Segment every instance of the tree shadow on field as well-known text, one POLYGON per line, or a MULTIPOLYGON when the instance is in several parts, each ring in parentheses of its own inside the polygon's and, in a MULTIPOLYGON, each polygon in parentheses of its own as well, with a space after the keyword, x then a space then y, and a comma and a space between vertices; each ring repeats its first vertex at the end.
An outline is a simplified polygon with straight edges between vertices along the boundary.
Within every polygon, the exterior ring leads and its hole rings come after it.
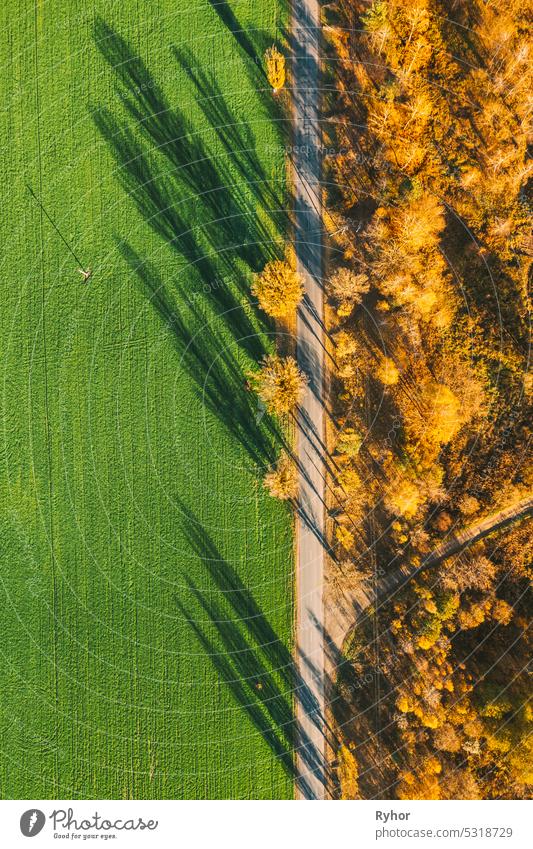
MULTIPOLYGON (((257 213, 257 203, 264 203, 264 186, 269 186, 269 180, 257 157, 251 156, 244 161, 240 152, 250 146, 249 131, 243 129, 243 122, 230 121, 234 128, 224 147, 226 155, 221 156, 209 149, 201 136, 207 131, 213 131, 212 122, 216 117, 206 105, 216 101, 219 113, 233 118, 217 86, 204 75, 189 73, 189 78, 203 87, 204 113, 209 123, 198 130, 180 108, 173 108, 140 57, 134 54, 126 42, 98 17, 95 26, 95 39, 103 57, 113 69, 120 84, 119 96, 127 113, 134 122, 135 132, 145 143, 132 151, 134 136, 108 112, 95 113, 96 124, 110 145, 121 168, 127 168, 130 183, 136 179, 138 194, 147 191, 152 206, 155 200, 153 189, 145 189, 147 174, 138 168, 139 157, 144 157, 144 169, 156 150, 172 166, 160 180, 154 173, 151 179, 166 184, 166 191, 162 193, 160 213, 169 215, 175 204, 185 210, 182 214, 187 231, 195 225, 200 232, 198 240, 208 246, 236 277, 243 280, 236 261, 240 260, 253 271, 258 272, 274 254, 272 230, 281 211, 279 201, 277 207, 266 211, 271 227, 257 213), (234 178, 239 174, 246 180, 245 187, 234 178)), ((179 248, 180 231, 173 234, 173 243, 179 248)))
POLYGON ((157 312, 171 332, 175 347, 180 356, 179 365, 191 378, 198 397, 210 412, 222 422, 248 453, 249 457, 262 470, 273 463, 283 436, 275 421, 262 410, 260 419, 257 414, 257 405, 255 396, 246 391, 242 367, 218 328, 218 318, 207 318, 196 303, 190 303, 186 309, 178 309, 165 283, 157 271, 128 245, 123 242, 118 244, 118 249, 131 270, 139 290, 157 312))
POLYGON ((220 677, 292 779, 297 781, 301 794, 312 799, 312 789, 305 777, 296 769, 294 754, 297 749, 307 774, 314 774, 325 782, 327 767, 309 739, 298 726, 295 710, 297 705, 320 727, 325 726, 315 697, 303 680, 289 650, 279 637, 251 591, 246 587, 232 564, 225 560, 206 530, 186 507, 181 505, 185 516, 184 530, 192 549, 203 562, 210 580, 209 590, 200 589, 186 574, 185 580, 198 605, 209 621, 209 628, 201 625, 196 617, 176 598, 176 604, 189 623, 220 677), (208 632, 214 628, 220 640, 211 639, 208 632), (219 640, 225 648, 221 652, 219 640))

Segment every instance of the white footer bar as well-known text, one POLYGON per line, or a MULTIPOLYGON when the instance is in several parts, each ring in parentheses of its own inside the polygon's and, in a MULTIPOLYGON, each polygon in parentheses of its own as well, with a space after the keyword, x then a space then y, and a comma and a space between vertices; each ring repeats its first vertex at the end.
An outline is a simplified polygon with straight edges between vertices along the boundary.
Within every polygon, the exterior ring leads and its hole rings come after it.
POLYGON ((208 847, 229 846, 234 849, 270 849, 274 846, 315 847, 345 847, 359 849, 376 846, 416 849, 489 846, 522 848, 531 845, 530 802, 512 801, 413 801, 409 802, 359 801, 338 803, 333 806, 327 802, 191 801, 38 801, 12 801, 0 801, 1 844, 6 847, 26 846, 41 847, 68 845, 135 847, 208 847))

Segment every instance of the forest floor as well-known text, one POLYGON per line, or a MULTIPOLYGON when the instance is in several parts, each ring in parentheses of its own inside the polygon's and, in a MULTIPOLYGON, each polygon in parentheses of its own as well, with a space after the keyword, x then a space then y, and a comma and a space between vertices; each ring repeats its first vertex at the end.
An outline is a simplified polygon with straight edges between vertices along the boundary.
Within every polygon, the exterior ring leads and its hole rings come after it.
POLYGON ((293 628, 292 518, 285 506, 266 495, 260 479, 274 455, 275 428, 244 389, 245 373, 273 344, 271 329, 249 303, 249 281, 285 240, 286 179, 283 138, 261 67, 264 48, 285 38, 286 8, 275 0, 233 3, 144 4, 96 0, 83 8, 74 0, 31 4, 10 0, 1 9, 0 59, 5 87, 0 134, 2 182, 9 188, 0 212, 2 243, 0 515, 2 546, 1 592, 3 613, 0 795, 4 798, 290 798, 293 794, 293 684, 289 673, 293 628), (85 284, 77 268, 93 270, 85 284), (75 257, 45 215, 49 213, 75 257))

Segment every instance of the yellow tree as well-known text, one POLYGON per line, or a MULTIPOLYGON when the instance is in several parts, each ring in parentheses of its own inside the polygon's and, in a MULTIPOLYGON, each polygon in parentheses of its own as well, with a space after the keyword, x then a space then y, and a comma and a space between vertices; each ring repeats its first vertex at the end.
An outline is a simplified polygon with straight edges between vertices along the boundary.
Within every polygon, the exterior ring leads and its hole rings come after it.
POLYGON ((294 409, 301 399, 308 381, 306 376, 299 368, 293 357, 282 357, 275 355, 267 355, 262 359, 261 370, 257 373, 252 373, 250 377, 260 397, 264 402, 268 410, 281 415, 294 409))
POLYGON ((274 318, 286 318, 294 313, 303 296, 303 288, 300 275, 285 261, 275 260, 268 263, 260 274, 256 274, 251 289, 252 293, 258 298, 261 308, 269 315, 274 318))
POLYGON ((288 500, 296 497, 298 492, 298 474, 293 462, 287 454, 283 451, 275 467, 265 475, 264 481, 264 485, 271 495, 281 500, 288 500))
POLYGON ((284 55, 279 51, 275 45, 273 45, 266 50, 264 56, 267 78, 269 83, 273 89, 275 95, 284 87, 286 79, 286 61, 284 55))
POLYGON ((391 482, 384 500, 386 509, 392 514, 403 516, 406 518, 413 518, 416 514, 423 501, 423 495, 417 482, 409 479, 399 476, 391 482))

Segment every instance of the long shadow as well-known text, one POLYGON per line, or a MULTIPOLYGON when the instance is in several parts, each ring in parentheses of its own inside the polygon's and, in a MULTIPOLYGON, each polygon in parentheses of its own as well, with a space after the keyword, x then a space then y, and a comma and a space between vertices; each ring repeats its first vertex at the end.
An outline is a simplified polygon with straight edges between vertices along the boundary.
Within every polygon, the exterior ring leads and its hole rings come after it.
POLYGON ((317 726, 324 727, 324 721, 315 697, 303 680, 289 650, 280 639, 252 593, 244 584, 232 564, 226 561, 205 529, 193 514, 182 505, 182 510, 187 518, 184 529, 191 547, 204 564, 217 596, 223 595, 224 603, 218 600, 212 590, 201 591, 187 575, 185 579, 198 605, 214 627, 224 647, 224 652, 220 652, 219 645, 209 638, 188 610, 176 598, 176 604, 189 622, 197 637, 239 705, 243 708, 291 777, 297 781, 301 794, 310 799, 313 791, 305 777, 298 773, 294 760, 294 751, 298 751, 307 771, 319 776, 325 781, 327 767, 309 739, 298 726, 295 710, 296 703, 302 708, 317 726))
POLYGON ((325 353, 332 362, 334 368, 337 368, 337 362, 329 351, 327 347, 322 340, 322 336, 316 332, 315 323, 319 326, 322 334, 327 337, 333 348, 337 348, 337 342, 334 335, 330 331, 323 320, 319 316, 315 307, 309 300, 307 293, 305 293, 301 303, 300 317, 304 322, 306 326, 312 333, 319 342, 325 353))
MULTIPOLYGON (((215 157, 182 111, 172 107, 144 63, 105 22, 97 18, 94 34, 100 51, 117 76, 120 97, 129 122, 119 121, 108 110, 95 110, 94 120, 117 160, 119 178, 149 226, 182 256, 209 288, 209 298, 191 300, 186 283, 175 276, 176 292, 125 242, 118 249, 133 272, 136 284, 170 330, 181 362, 206 407, 228 427, 258 466, 273 463, 282 434, 267 414, 258 419, 255 398, 245 391, 243 369, 223 337, 208 305, 210 300, 220 311, 236 342, 257 361, 265 351, 254 324, 249 320, 232 287, 212 287, 219 267, 223 266, 243 293, 246 289, 241 265, 258 272, 273 254, 273 227, 283 213, 250 143, 250 134, 243 133, 216 86, 189 61, 189 77, 203 96, 202 110, 226 155, 215 157), (269 225, 255 212, 257 200, 268 207, 269 225), (235 175, 248 178, 248 197, 235 175), (164 173, 157 172, 157 161, 168 160, 164 173)), ((188 579, 190 591, 220 637, 215 644, 181 604, 177 602, 226 683, 290 774, 299 781, 302 794, 309 797, 312 792, 306 779, 296 772, 293 755, 296 742, 307 771, 325 778, 326 767, 308 738, 296 727, 294 700, 318 723, 324 723, 313 696, 300 677, 291 657, 248 590, 202 531, 190 539, 200 557, 208 555, 217 568, 210 573, 229 603, 231 618, 217 598, 207 597, 188 579), (218 651, 221 640, 225 651, 218 651)), ((189 532, 198 525, 189 521, 189 532)))
POLYGON ((262 469, 272 464, 276 458, 278 445, 283 442, 283 436, 275 421, 267 414, 263 413, 259 419, 254 397, 245 389, 245 380, 241 365, 228 347, 227 342, 217 328, 217 319, 206 320, 198 305, 191 304, 186 311, 178 309, 163 280, 156 270, 125 243, 120 243, 118 249, 133 273, 133 279, 142 293, 158 313, 171 332, 175 346, 180 355, 180 366, 192 379, 198 397, 211 413, 221 421, 245 449, 253 462, 262 469))
POLYGON ((232 275, 221 279, 219 271, 219 255, 210 255, 196 234, 195 229, 188 224, 175 201, 176 193, 172 183, 164 176, 157 176, 147 157, 131 132, 126 127, 115 131, 108 112, 101 110, 94 116, 96 124, 106 136, 120 166, 119 177, 125 189, 150 227, 170 245, 188 262, 175 281, 181 295, 189 302, 209 301, 239 346, 255 360, 260 359, 267 350, 256 325, 243 307, 233 281, 241 279, 243 275, 232 270, 232 275), (195 271, 200 276, 201 289, 194 292, 188 281, 190 277, 195 277, 195 271))
MULTIPOLYGON (((281 114, 281 106, 272 95, 271 88, 268 83, 264 66, 264 52, 272 43, 272 34, 257 28, 245 30, 240 23, 227 0, 209 0, 212 7, 228 30, 233 35, 238 46, 246 56, 244 68, 249 80, 259 93, 264 92, 263 102, 271 120, 280 120, 281 114)), ((278 26, 279 36, 283 42, 287 42, 289 38, 289 32, 286 26, 278 26)))

